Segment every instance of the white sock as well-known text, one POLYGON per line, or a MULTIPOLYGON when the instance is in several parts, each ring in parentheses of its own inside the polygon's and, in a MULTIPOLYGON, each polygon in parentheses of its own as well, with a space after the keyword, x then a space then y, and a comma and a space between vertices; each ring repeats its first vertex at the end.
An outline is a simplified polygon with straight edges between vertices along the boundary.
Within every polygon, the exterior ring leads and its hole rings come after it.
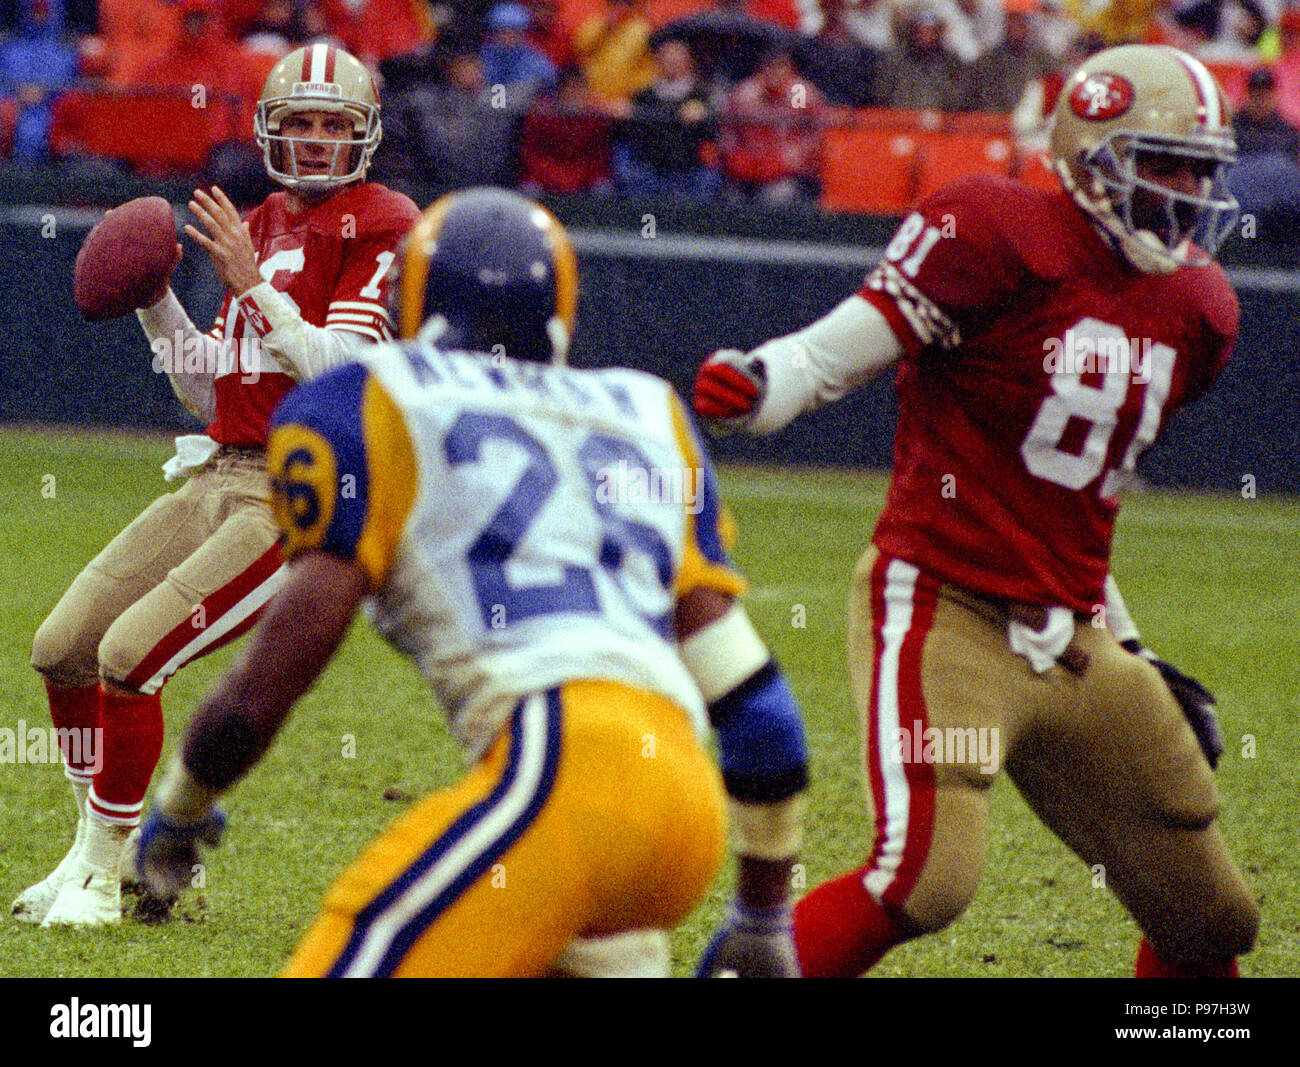
POLYGON ((90 788, 90 781, 69 778, 78 811, 79 822, 84 822, 87 815, 88 796, 90 788))
POLYGON ((91 812, 85 822, 85 836, 80 857, 91 866, 99 870, 116 873, 132 827, 106 823, 91 812))

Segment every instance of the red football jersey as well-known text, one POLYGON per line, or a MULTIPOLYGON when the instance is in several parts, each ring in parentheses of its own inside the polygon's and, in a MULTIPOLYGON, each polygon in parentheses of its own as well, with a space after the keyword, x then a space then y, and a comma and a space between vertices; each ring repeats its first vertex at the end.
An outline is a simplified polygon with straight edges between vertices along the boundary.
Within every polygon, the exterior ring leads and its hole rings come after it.
MULTIPOLYGON (((277 192, 246 216, 261 275, 294 303, 305 321, 314 326, 354 332, 371 341, 387 340, 393 335, 388 313, 388 273, 400 240, 420 214, 415 204, 407 197, 373 182, 350 187, 295 215, 287 210, 287 193, 277 192)), ((211 334, 226 343, 231 358, 221 366, 214 381, 216 414, 206 433, 221 444, 266 446, 268 421, 279 402, 296 384, 294 379, 278 371, 268 371, 269 357, 250 367, 250 344, 264 332, 255 328, 242 308, 231 315, 232 295, 228 292, 211 334)))
POLYGON ((1171 412, 1206 389, 1228 361, 1240 314, 1235 294, 1218 264, 1182 268, 1166 275, 1137 273, 1112 249, 1066 193, 1038 191, 1013 180, 979 177, 958 181, 928 199, 903 223, 860 293, 885 315, 904 349, 896 380, 899 407, 894 476, 873 540, 879 549, 974 592, 1088 612, 1102 602, 1119 491, 1171 412))

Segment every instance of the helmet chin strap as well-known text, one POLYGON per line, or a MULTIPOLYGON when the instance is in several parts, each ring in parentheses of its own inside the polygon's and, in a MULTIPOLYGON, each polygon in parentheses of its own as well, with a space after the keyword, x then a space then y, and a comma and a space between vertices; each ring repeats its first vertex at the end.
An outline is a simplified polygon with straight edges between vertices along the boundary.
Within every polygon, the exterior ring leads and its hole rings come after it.
POLYGON ((1054 166, 1059 178, 1076 203, 1092 220, 1105 240, 1135 268, 1142 273, 1155 274, 1170 273, 1185 264, 1190 250, 1189 242, 1185 240, 1171 251, 1149 230, 1128 230, 1116 211, 1109 194, 1101 180, 1093 176, 1091 194, 1085 193, 1074 180, 1067 167, 1059 163, 1054 166))

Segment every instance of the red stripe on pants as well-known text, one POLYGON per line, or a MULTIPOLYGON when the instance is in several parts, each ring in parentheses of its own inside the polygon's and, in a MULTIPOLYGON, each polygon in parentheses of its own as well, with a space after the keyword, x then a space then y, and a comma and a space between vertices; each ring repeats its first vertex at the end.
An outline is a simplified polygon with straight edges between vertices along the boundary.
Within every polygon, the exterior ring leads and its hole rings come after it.
POLYGON ((904 602, 899 595, 907 590, 898 580, 891 584, 886 575, 892 560, 881 557, 872 571, 873 637, 873 670, 869 730, 868 773, 875 807, 876 835, 867 869, 868 875, 878 867, 888 840, 887 784, 881 763, 901 747, 902 767, 907 793, 907 825, 901 857, 880 902, 899 913, 915 885, 931 846, 934 816, 934 773, 931 763, 911 758, 929 725, 921 677, 921 663, 925 640, 933 623, 939 582, 918 572, 910 596, 910 622, 902 638, 897 660, 897 686, 893 698, 898 714, 898 728, 906 730, 906 745, 897 737, 881 737, 882 663, 886 649, 885 622, 895 622, 904 602))
MULTIPOLYGON (((229 583, 208 596, 196 608, 201 607, 206 628, 215 624, 240 601, 270 577, 282 564, 278 545, 274 545, 229 583)), ((140 689, 202 631, 193 625, 194 612, 188 618, 168 632, 123 682, 125 688, 140 689)), ((250 628, 260 614, 260 609, 230 633, 199 650, 186 663, 214 651, 250 628)))

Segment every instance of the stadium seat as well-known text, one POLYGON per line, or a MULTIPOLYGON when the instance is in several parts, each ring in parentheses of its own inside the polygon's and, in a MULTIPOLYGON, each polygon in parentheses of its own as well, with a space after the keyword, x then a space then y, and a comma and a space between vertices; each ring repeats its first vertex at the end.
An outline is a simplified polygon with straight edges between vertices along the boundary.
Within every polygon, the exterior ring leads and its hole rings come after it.
POLYGON ((51 137, 52 146, 58 155, 76 152, 119 160, 150 176, 176 172, 191 173, 200 170, 214 146, 232 135, 234 116, 230 101, 209 98, 203 107, 194 107, 189 93, 80 91, 64 94, 56 106, 51 137))
POLYGON ((885 129, 839 128, 828 130, 823 148, 821 205, 825 210, 888 214, 904 214, 914 202, 918 138, 910 132, 885 129))
POLYGON ((1012 141, 1006 136, 977 132, 940 132, 919 135, 919 167, 915 199, 920 200, 958 178, 974 174, 1010 175, 1013 158, 1012 141))
POLYGON ((1044 151, 1022 152, 1016 160, 1015 177, 1036 188, 1051 191, 1060 189, 1060 182, 1052 168, 1044 151))

